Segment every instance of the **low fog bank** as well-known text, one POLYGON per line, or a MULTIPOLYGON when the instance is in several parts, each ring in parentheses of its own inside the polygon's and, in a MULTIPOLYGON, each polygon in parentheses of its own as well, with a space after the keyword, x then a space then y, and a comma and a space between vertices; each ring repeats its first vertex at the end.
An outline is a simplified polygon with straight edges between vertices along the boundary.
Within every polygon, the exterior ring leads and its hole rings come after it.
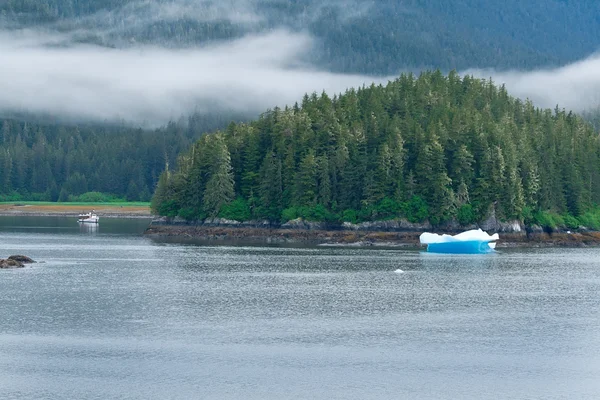
POLYGON ((468 74, 485 79, 492 78, 497 85, 505 84, 510 95, 520 98, 532 100, 535 106, 543 108, 554 108, 558 105, 562 109, 572 110, 576 112, 597 108, 600 104, 600 54, 596 54, 586 59, 560 68, 531 71, 512 71, 502 72, 486 69, 473 69, 465 71, 461 74, 468 74))
MULTIPOLYGON (((256 115, 269 108, 288 105, 300 100, 305 93, 325 91, 331 94, 343 92, 346 88, 385 82, 394 78, 329 73, 306 64, 307 56, 315 47, 314 39, 309 34, 280 30, 191 49, 168 49, 150 46, 118 49, 89 45, 66 45, 68 34, 30 30, 0 31, 0 113, 53 115, 59 118, 80 121, 125 121, 146 126, 157 126, 194 112, 205 113, 226 109, 242 115, 256 115)), ((532 100, 536 106, 552 108, 556 106, 577 111, 595 108, 600 104, 600 56, 596 55, 585 60, 560 68, 544 70, 500 72, 489 70, 474 69, 461 72, 486 79, 490 77, 498 84, 505 83, 511 95, 532 100)))
POLYGON ((0 110, 56 115, 77 120, 86 119, 100 121, 123 120, 146 125, 160 125, 196 111, 201 113, 223 108, 247 114, 257 114, 276 105, 283 106, 300 100, 304 93, 323 90, 334 93, 373 82, 373 77, 337 74, 315 70, 303 64, 303 56, 313 47, 312 39, 307 35, 281 30, 262 35, 249 36, 239 40, 195 49, 173 50, 156 47, 112 49, 88 45, 65 47, 51 45, 54 41, 61 43, 60 35, 47 35, 30 31, 16 33, 0 32, 0 77, 0 110))

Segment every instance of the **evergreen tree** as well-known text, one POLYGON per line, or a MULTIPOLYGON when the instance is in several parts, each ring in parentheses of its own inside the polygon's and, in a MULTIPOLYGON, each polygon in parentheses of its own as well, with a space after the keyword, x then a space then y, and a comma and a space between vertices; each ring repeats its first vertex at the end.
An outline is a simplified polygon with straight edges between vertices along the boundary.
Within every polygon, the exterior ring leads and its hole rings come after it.
POLYGON ((239 217, 249 211, 253 218, 265 218, 275 222, 298 217, 330 221, 362 221, 380 218, 405 218, 415 223, 428 219, 433 225, 454 219, 466 225, 484 219, 493 209, 501 220, 526 219, 549 211, 581 216, 600 203, 600 141, 596 132, 579 117, 558 109, 554 111, 536 109, 530 102, 523 102, 509 96, 504 87, 496 88, 493 83, 451 73, 447 78, 437 72, 428 72, 416 77, 409 73, 386 85, 352 89, 339 96, 306 95, 300 107, 269 110, 256 121, 246 124, 230 124, 225 132, 204 136, 178 159, 178 166, 170 178, 167 213, 198 218, 218 214, 224 205, 239 197, 223 214, 239 217))
POLYGON ((233 172, 232 171, 230 155, 222 134, 216 134, 212 136, 214 156, 213 157, 213 167, 206 185, 203 200, 204 209, 211 217, 216 217, 223 206, 233 200, 235 196, 233 172))

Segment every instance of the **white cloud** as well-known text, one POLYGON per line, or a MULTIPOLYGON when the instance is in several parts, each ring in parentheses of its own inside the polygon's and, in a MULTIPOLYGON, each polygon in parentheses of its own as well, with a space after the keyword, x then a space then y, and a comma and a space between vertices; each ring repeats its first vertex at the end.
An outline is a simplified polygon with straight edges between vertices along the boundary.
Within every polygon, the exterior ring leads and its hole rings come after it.
POLYGON ((492 77, 496 84, 505 84, 509 94, 524 99, 529 98, 536 106, 544 108, 553 108, 557 105, 568 110, 581 111, 600 106, 600 55, 594 55, 584 60, 559 68, 530 71, 517 71, 499 72, 491 70, 472 69, 464 72, 482 78, 492 77))
POLYGON ((364 76, 336 74, 299 67, 305 54, 311 49, 312 39, 307 35, 282 30, 225 43, 194 49, 169 50, 156 47, 111 49, 93 46, 49 47, 47 43, 60 40, 60 36, 49 37, 32 31, 22 32, 18 36, 13 33, 0 33, 0 110, 56 115, 74 119, 107 120, 122 119, 137 123, 160 124, 191 112, 224 108, 239 112, 258 113, 276 105, 282 106, 300 100, 304 93, 325 90, 333 93, 372 82, 374 78, 364 76))
MULTIPOLYGON (((40 30, 0 31, 0 112, 22 112, 52 115, 78 120, 125 120, 134 123, 158 125, 195 111, 207 112, 225 108, 239 113, 256 114, 276 105, 281 106, 299 101, 304 93, 324 90, 334 93, 375 81, 386 82, 385 78, 331 73, 310 67, 306 61, 315 44, 312 37, 305 33, 294 33, 285 29, 247 36, 238 40, 184 49, 168 49, 158 46, 137 46, 129 43, 127 48, 114 49, 90 45, 72 45, 73 39, 89 36, 120 37, 122 32, 141 29, 154 22, 179 20, 184 17, 200 21, 227 20, 247 27, 252 32, 254 24, 269 26, 258 11, 267 4, 276 5, 285 0, 172 0, 161 2, 154 0, 138 0, 110 12, 101 12, 82 19, 63 21, 40 30)), ((505 83, 510 94, 522 98, 530 98, 536 106, 552 108, 557 105, 579 111, 600 105, 600 56, 593 56, 585 60, 560 68, 531 71, 499 71, 474 69, 463 72, 483 78, 492 77, 497 84, 505 83)), ((336 8, 344 18, 350 19, 364 14, 373 2, 367 1, 359 8, 356 1, 326 0, 321 6, 303 10, 296 24, 282 19, 281 24, 300 26, 320 15, 325 7, 336 8)))

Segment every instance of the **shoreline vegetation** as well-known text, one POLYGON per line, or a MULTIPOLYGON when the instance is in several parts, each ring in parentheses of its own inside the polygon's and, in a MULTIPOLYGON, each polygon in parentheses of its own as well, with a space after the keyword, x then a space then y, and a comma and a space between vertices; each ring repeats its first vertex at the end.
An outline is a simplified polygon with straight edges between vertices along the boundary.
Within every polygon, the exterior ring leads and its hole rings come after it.
POLYGON ((481 228, 489 233, 499 232, 500 236, 497 248, 526 247, 575 247, 600 246, 600 232, 583 229, 570 230, 565 228, 545 229, 537 225, 525 226, 516 221, 509 223, 501 223, 490 218, 480 224, 464 227, 449 225, 442 228, 434 228, 427 224, 412 224, 404 220, 382 221, 365 224, 348 224, 336 225, 298 220, 282 224, 272 224, 267 221, 250 221, 242 222, 220 219, 209 219, 199 222, 191 222, 178 218, 163 218, 152 220, 144 235, 159 237, 170 237, 212 242, 242 242, 252 244, 308 244, 326 246, 387 247, 420 247, 419 238, 420 234, 426 231, 454 234, 470 229, 481 228))
POLYGON ((454 234, 470 229, 480 228, 490 233, 501 233, 497 248, 524 247, 573 247, 600 246, 600 231, 582 228, 572 230, 565 227, 543 228, 537 225, 526 226, 517 221, 501 223, 492 216, 482 223, 466 226, 455 224, 433 227, 428 223, 411 223, 403 219, 353 224, 348 223, 338 224, 306 221, 298 219, 281 224, 272 223, 268 221, 248 221, 242 222, 217 218, 200 221, 189 221, 179 218, 155 218, 150 211, 149 206, 142 203, 121 204, 51 203, 26 202, 28 203, 0 203, 0 216, 57 217, 75 217, 81 212, 93 208, 102 218, 154 218, 147 229, 144 234, 151 237, 167 237, 179 239, 205 241, 214 243, 241 242, 251 244, 304 244, 325 246, 372 247, 396 247, 411 248, 420 247, 419 238, 420 234, 427 231, 454 234))
POLYGON ((129 203, 125 202, 121 203, 62 203, 40 202, 11 202, 9 203, 0 203, 0 216, 25 216, 38 217, 49 216, 72 217, 77 217, 80 213, 95 210, 97 215, 104 218, 153 218, 148 203, 139 202, 129 203))

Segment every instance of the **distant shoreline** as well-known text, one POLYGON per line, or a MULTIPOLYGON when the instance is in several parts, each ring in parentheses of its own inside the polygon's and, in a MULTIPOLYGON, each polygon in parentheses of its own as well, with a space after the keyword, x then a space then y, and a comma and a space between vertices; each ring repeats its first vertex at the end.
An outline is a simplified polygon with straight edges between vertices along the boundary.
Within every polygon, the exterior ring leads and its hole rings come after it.
MULTIPOLYGON (((0 217, 46 217, 69 218, 77 218, 79 214, 73 213, 14 213, 0 212, 0 217)), ((128 219, 146 219, 150 220, 154 217, 151 215, 142 215, 138 214, 116 213, 111 214, 109 213, 98 213, 97 215, 102 218, 106 218, 115 219, 119 218, 128 219)))
MULTIPOLYGON (((421 231, 365 231, 343 230, 293 229, 258 227, 195 226, 167 225, 163 224, 159 225, 151 224, 144 234, 156 237, 166 237, 215 242, 226 242, 230 241, 249 242, 269 244, 307 244, 323 246, 362 247, 420 247, 419 238, 421 231)), ((569 247, 573 248, 582 247, 600 247, 600 232, 559 232, 551 234, 545 233, 521 233, 501 233, 497 248, 508 248, 569 247)))
POLYGON ((94 210, 99 217, 104 218, 154 218, 148 206, 126 205, 94 204, 86 205, 79 204, 73 205, 66 203, 61 204, 44 204, 40 205, 34 204, 0 204, 0 216, 52 217, 76 217, 81 213, 87 212, 94 210))

